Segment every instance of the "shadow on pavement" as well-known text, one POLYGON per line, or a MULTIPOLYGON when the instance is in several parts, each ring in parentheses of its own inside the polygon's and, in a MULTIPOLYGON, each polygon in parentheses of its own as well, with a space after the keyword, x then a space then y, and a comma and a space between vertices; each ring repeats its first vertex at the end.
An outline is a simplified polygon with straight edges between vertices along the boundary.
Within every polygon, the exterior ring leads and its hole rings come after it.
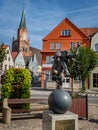
POLYGON ((88 121, 94 123, 98 124, 98 119, 91 119, 88 121))

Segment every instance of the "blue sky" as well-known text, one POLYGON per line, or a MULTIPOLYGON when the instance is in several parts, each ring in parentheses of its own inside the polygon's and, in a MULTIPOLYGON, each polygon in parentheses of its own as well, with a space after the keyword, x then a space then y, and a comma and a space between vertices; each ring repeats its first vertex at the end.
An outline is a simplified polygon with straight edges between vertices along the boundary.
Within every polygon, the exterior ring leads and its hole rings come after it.
POLYGON ((23 5, 25 5, 26 22, 28 31, 28 35, 30 39, 30 42, 31 46, 40 49, 42 49, 42 39, 55 27, 65 18, 67 17, 68 18, 78 27, 98 27, 98 0, 54 0, 0 0, 0 42, 4 41, 3 42, 8 44, 11 46, 13 35, 16 39, 17 35, 17 30, 19 26, 20 21, 23 8, 23 5))

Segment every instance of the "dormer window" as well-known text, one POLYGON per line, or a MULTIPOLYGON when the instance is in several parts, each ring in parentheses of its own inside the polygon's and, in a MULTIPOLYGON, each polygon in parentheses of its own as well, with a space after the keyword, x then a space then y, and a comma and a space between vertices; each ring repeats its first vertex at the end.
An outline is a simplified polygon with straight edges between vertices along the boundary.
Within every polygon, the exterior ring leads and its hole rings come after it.
POLYGON ((64 36, 71 36, 71 30, 62 30, 61 35, 64 36))

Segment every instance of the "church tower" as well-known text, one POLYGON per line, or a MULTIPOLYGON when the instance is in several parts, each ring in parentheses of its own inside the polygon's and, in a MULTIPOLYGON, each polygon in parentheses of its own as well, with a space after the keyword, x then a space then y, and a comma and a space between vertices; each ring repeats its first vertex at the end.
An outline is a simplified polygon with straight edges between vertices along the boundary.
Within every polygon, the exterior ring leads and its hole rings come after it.
POLYGON ((27 29, 26 24, 25 12, 24 9, 23 9, 21 18, 18 30, 17 31, 17 37, 15 40, 13 37, 12 46, 12 52, 17 52, 22 51, 24 57, 27 56, 32 56, 32 52, 30 50, 30 41, 28 37, 28 33, 27 29))

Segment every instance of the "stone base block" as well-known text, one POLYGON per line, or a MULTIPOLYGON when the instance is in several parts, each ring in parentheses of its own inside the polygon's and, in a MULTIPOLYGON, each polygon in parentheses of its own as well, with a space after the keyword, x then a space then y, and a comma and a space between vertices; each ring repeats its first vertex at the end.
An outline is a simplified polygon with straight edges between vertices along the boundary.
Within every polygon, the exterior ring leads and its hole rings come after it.
POLYGON ((56 114, 51 111, 51 110, 47 110, 43 112, 42 121, 42 130, 78 130, 78 115, 73 113, 69 111, 65 112, 67 113, 61 114, 56 114))

